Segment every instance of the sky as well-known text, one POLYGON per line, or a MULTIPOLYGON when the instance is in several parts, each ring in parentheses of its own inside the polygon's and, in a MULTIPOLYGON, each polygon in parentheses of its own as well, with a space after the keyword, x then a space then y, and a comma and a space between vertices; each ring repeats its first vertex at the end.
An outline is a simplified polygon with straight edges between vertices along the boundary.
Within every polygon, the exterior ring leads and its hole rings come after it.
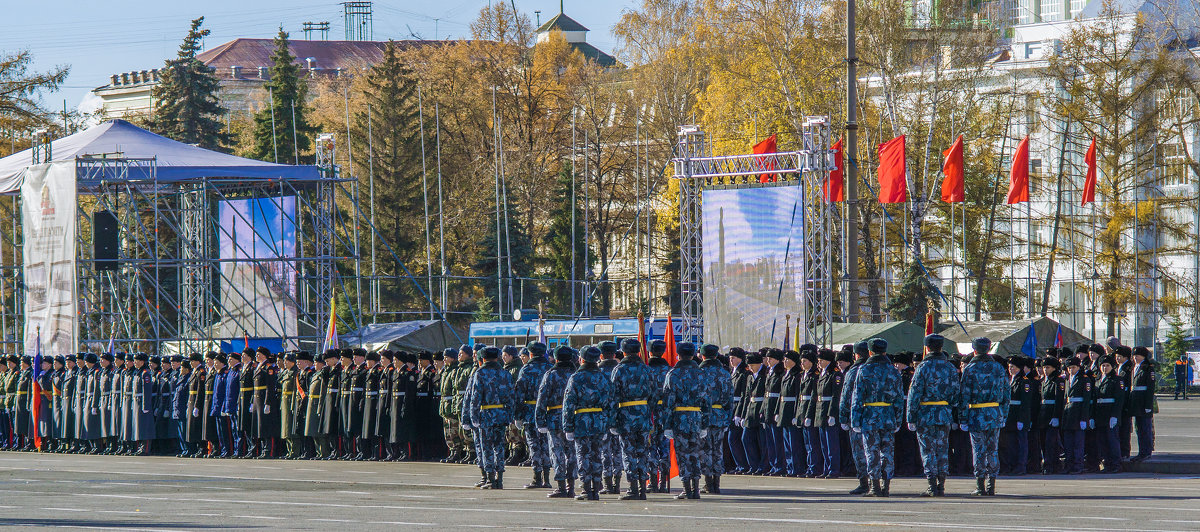
MULTIPOLYGON (((337 0, 316 1, 308 0, 217 0, 195 1, 167 0, 48 0, 40 2, 13 2, 6 5, 3 28, 0 32, 0 53, 9 54, 23 49, 32 52, 35 71, 43 71, 58 65, 71 65, 71 74, 59 92, 44 96, 48 108, 77 108, 93 88, 106 84, 111 74, 162 67, 164 60, 175 55, 192 19, 205 16, 204 27, 212 30, 204 45, 211 48, 238 37, 273 38, 281 24, 293 39, 303 38, 302 22, 331 22, 330 40, 345 38, 342 7, 337 0)), ((418 0, 376 1, 373 8, 374 36, 376 40, 420 38, 460 38, 469 36, 469 25, 489 0, 418 0)), ((617 44, 610 30, 623 11, 640 5, 639 0, 562 0, 565 13, 590 29, 587 42, 611 53, 617 44)), ((559 12, 560 0, 512 0, 518 9, 536 21, 535 11, 540 9, 542 22, 559 12)))

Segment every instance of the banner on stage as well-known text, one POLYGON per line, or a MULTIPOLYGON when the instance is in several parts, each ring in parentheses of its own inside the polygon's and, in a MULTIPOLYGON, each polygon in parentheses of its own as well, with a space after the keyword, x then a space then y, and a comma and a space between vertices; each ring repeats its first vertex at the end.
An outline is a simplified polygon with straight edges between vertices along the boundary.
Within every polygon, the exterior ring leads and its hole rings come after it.
MULTIPOLYGON (((297 335, 298 314, 296 281, 296 225, 297 207, 295 195, 264 198, 227 200, 218 203, 219 256, 221 263, 221 311, 224 318, 214 335, 219 338, 281 338, 293 341, 297 335)), ((284 341, 285 348, 296 348, 294 344, 284 341)))
MULTIPOLYGON (((1191 362, 1193 368, 1200 368, 1200 352, 1192 351, 1185 352, 1186 353, 1191 362)), ((1194 369, 1192 373, 1191 385, 1200 385, 1200 369, 1194 369)))
POLYGON ((37 349, 37 334, 40 327, 43 353, 50 355, 72 353, 77 350, 76 244, 77 210, 75 174, 76 169, 73 161, 68 163, 50 163, 30 166, 23 177, 21 193, 24 280, 26 287, 24 341, 24 353, 33 357, 37 349))

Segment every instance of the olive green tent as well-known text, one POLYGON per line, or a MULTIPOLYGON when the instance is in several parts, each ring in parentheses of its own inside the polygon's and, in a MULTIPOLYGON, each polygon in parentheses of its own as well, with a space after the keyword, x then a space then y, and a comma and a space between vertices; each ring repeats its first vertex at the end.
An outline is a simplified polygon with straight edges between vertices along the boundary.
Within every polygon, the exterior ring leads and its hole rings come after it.
MULTIPOLYGON (((970 352, 970 342, 976 337, 988 337, 993 343, 992 354, 1005 355, 1019 354, 1032 326, 1036 340, 1036 356, 1043 356, 1046 348, 1054 346, 1059 323, 1053 319, 1045 316, 1031 319, 963 322, 963 328, 954 325, 941 333, 951 342, 959 343, 959 349, 965 352, 970 352)), ((1074 347, 1091 341, 1081 333, 1064 326, 1062 329, 1063 347, 1074 347)))
MULTIPOLYGON (((887 341, 889 353, 908 351, 919 353, 923 351, 924 329, 920 326, 907 321, 877 323, 835 323, 832 327, 832 345, 835 349, 844 344, 850 344, 873 338, 881 338, 887 341)), ((947 342, 943 350, 948 353, 954 353, 958 352, 953 342, 947 342)))

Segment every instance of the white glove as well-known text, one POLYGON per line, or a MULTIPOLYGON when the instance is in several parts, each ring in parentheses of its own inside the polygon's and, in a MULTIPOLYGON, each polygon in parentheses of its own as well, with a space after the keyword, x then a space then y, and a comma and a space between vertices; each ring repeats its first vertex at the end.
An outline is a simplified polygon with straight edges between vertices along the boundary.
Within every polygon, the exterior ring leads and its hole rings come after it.
POLYGON ((192 412, 192 416, 194 417, 198 417, 200 416, 199 409, 197 408, 193 408, 192 412))
POLYGON ((853 430, 856 433, 860 433, 862 432, 862 428, 860 427, 854 427, 853 430))
POLYGON ((812 420, 808 418, 807 417, 804 421, 804 426, 807 427, 811 427, 812 425, 812 420))
POLYGON ((1088 428, 1090 429, 1094 429, 1095 427, 1095 423, 1094 419, 1089 419, 1088 422, 1088 428))
POLYGON ((575 439, 574 433, 564 433, 566 439, 573 442, 575 439))
POLYGON ((827 425, 832 427, 837 425, 836 420, 834 417, 829 417, 827 420, 827 425))
POLYGON ((222 417, 229 417, 229 413, 223 412, 221 412, 220 415, 222 417))
POLYGON ((271 410, 270 407, 270 405, 264 405, 263 410, 263 414, 265 415, 269 415, 271 410))
POLYGON ((255 405, 253 404, 251 404, 248 409, 249 413, 255 413, 255 405))
POLYGON ((1086 430, 1087 428, 1088 422, 1086 421, 1081 421, 1079 422, 1080 430, 1086 430))
POLYGON ((98 415, 98 411, 96 408, 92 408, 91 411, 91 415, 98 415))
POLYGON ((549 431, 548 428, 544 427, 538 427, 537 430, 540 433, 544 434, 548 434, 549 431))
POLYGON ((473 423, 472 426, 474 428, 477 430, 481 428, 481 425, 478 423, 473 423))
POLYGON ((609 433, 615 436, 619 436, 619 432, 617 428, 614 427, 609 429, 609 433))
POLYGON ((701 429, 698 434, 699 438, 706 438, 708 433, 708 429, 701 429))
POLYGON ((893 430, 894 433, 896 433, 902 428, 902 424, 897 424, 897 425, 893 430))
POLYGON ((908 423, 907 425, 909 430, 915 432, 916 428, 916 425, 913 423, 908 423))
POLYGON ((781 421, 781 415, 777 414, 775 417, 775 422, 777 423, 781 421))
POLYGON ((669 430, 664 430, 664 436, 668 439, 674 439, 674 436, 673 431, 668 429, 669 430))
POLYGON ((733 423, 737 426, 743 426, 743 424, 744 420, 742 418, 738 417, 734 417, 733 419, 733 423))
POLYGON ((1109 421, 1109 429, 1114 428, 1117 426, 1118 420, 1116 417, 1111 417, 1109 421))
POLYGON ((960 430, 965 432, 969 432, 969 429, 967 424, 960 424, 959 426, 960 430))
POLYGON ((841 424, 840 426, 843 431, 849 431, 850 429, 850 428, 848 424, 841 424))
POLYGON ((1017 422, 1016 425, 1018 431, 1023 430, 1024 428, 1024 423, 1022 422, 1017 422))
POLYGON ((1049 423, 1051 427, 1058 427, 1060 423, 1059 419, 1057 418, 1052 418, 1049 423))

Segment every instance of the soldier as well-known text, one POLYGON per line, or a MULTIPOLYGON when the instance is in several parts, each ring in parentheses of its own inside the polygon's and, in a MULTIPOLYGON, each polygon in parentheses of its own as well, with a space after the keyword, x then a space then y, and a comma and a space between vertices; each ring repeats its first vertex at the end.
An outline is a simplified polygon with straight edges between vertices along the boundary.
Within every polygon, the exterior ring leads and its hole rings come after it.
POLYGON ((206 399, 211 397, 207 392, 206 382, 208 375, 204 357, 198 353, 192 352, 189 361, 193 369, 189 375, 187 382, 186 426, 184 437, 187 447, 182 457, 194 457, 206 454, 204 434, 209 407, 205 405, 206 399))
POLYGON ((169 418, 170 396, 170 388, 168 382, 170 366, 169 359, 164 361, 160 355, 151 356, 147 366, 151 375, 152 389, 150 393, 153 400, 152 412, 154 421, 156 440, 151 443, 151 453, 157 448, 161 449, 167 439, 171 439, 169 418))
POLYGON ((133 356, 135 370, 130 374, 130 378, 127 382, 132 391, 131 400, 131 422, 132 431, 128 439, 140 447, 137 453, 143 456, 150 455, 150 441, 156 438, 156 421, 154 413, 153 384, 153 377, 148 366, 149 356, 144 353, 138 353, 133 356))
POLYGON ((337 414, 333 410, 336 399, 329 397, 330 390, 337 389, 330 382, 332 366, 336 364, 338 356, 334 350, 326 350, 320 358, 314 360, 314 367, 309 382, 304 424, 304 434, 313 440, 314 459, 327 460, 334 452, 331 446, 331 429, 337 424, 328 418, 337 414))
POLYGON ((1157 376, 1153 361, 1148 360, 1150 353, 1147 348, 1139 346, 1132 350, 1132 358, 1134 362, 1134 367, 1132 371, 1130 392, 1129 396, 1130 412, 1134 419, 1137 432, 1138 454, 1132 458, 1130 462, 1138 462, 1149 458, 1153 452, 1154 440, 1153 412, 1157 382, 1157 376))
POLYGON ((908 427, 918 438, 924 473, 929 485, 923 496, 932 497, 944 496, 945 479, 949 472, 949 431, 954 422, 954 412, 959 406, 961 394, 959 373, 942 350, 945 338, 934 333, 925 337, 924 344, 928 352, 914 373, 907 397, 906 408, 908 427))
MULTIPOLYGON (((1133 414, 1130 408, 1131 402, 1126 400, 1123 406, 1118 433, 1121 447, 1121 455, 1123 460, 1128 460, 1131 454, 1131 445, 1133 425, 1133 414)), ((1115 351, 1115 357, 1118 364, 1117 369, 1118 375, 1122 380, 1126 390, 1132 390, 1132 376, 1133 372, 1132 351, 1128 346, 1122 346, 1115 351)))
POLYGON ((362 405, 365 395, 365 369, 361 367, 365 365, 365 350, 360 356, 357 349, 347 348, 341 350, 341 369, 339 383, 339 408, 340 432, 343 442, 341 460, 362 460, 363 442, 359 441, 363 414, 362 405))
POLYGON ((235 404, 234 417, 237 421, 235 433, 240 439, 241 443, 238 448, 243 450, 242 458, 251 458, 257 455, 258 450, 255 444, 254 427, 256 414, 252 411, 254 392, 254 377, 257 366, 255 362, 256 350, 252 350, 247 347, 242 353, 240 371, 237 375, 238 385, 238 395, 234 398, 235 404))
MULTIPOLYGON (((243 365, 242 353, 232 352, 225 355, 226 359, 221 368, 216 368, 219 374, 221 369, 225 370, 224 374, 218 376, 219 384, 223 385, 223 389, 218 392, 220 405, 218 425, 227 425, 225 436, 229 439, 228 451, 231 457, 242 457, 241 449, 242 443, 239 415, 239 407, 242 385, 241 377, 243 365)), ((222 455, 227 450, 223 445, 222 455)), ((252 388, 252 382, 247 386, 252 388)), ((250 353, 249 357, 253 352, 247 349, 250 353)), ((222 429, 218 426, 218 432, 222 429)))
POLYGON ((453 377, 455 382, 454 389, 455 393, 454 406, 454 411, 459 420, 460 433, 462 437, 462 446, 465 452, 458 462, 463 464, 476 463, 477 459, 476 441, 474 437, 474 430, 468 426, 462 418, 463 412, 462 408, 467 392, 467 385, 475 369, 474 357, 476 349, 471 346, 465 344, 460 347, 458 355, 458 366, 453 377))
POLYGON ((624 469, 630 486, 628 492, 620 500, 645 500, 645 484, 649 481, 651 468, 648 459, 648 445, 652 425, 651 404, 657 405, 660 390, 657 384, 654 373, 640 358, 641 343, 634 339, 624 339, 620 347, 625 356, 618 363, 610 352, 615 350, 616 344, 612 342, 601 342, 601 355, 604 359, 600 368, 613 367, 606 372, 612 382, 613 402, 616 407, 612 426, 609 430, 608 440, 619 447, 617 458, 621 460, 621 467, 616 467, 614 476, 610 478, 607 471, 605 480, 608 490, 601 493, 619 493, 620 471, 624 469), (614 363, 606 365, 611 359, 614 363))
POLYGON ((510 372, 504 369, 499 362, 500 349, 490 345, 482 350, 483 366, 476 371, 472 380, 472 387, 469 394, 469 404, 464 407, 470 410, 470 418, 480 437, 481 465, 486 472, 489 482, 481 489, 503 489, 503 474, 505 470, 507 445, 505 439, 506 428, 513 422, 517 402, 514 382, 510 372))
POLYGON ((843 375, 835 361, 836 355, 832 349, 823 348, 818 351, 818 366, 819 374, 816 392, 816 405, 815 422, 819 424, 821 453, 824 470, 820 472, 822 478, 840 478, 841 455, 840 450, 840 427, 837 420, 838 414, 838 400, 842 390, 843 375))
POLYGON ((1001 446, 1005 451, 1000 457, 1000 473, 1008 475, 1021 476, 1025 474, 1029 451, 1028 442, 1028 434, 1031 424, 1035 392, 1031 380, 1024 376, 1025 357, 1013 354, 1007 359, 1010 393, 1010 408, 1001 435, 1004 440, 1001 446))
POLYGON ((402 352, 397 357, 398 361, 402 361, 403 365, 398 367, 390 384, 391 402, 389 408, 388 442, 391 447, 390 455, 392 460, 403 460, 412 456, 412 452, 407 450, 415 444, 415 435, 420 417, 420 412, 418 404, 420 377, 415 360, 418 355, 402 352))
POLYGON ((1061 435, 1061 423, 1065 394, 1065 383, 1060 372, 1061 363, 1055 356, 1049 355, 1040 360, 1039 369, 1042 377, 1040 386, 1038 415, 1035 428, 1040 442, 1041 455, 1039 459, 1039 468, 1042 474, 1059 474, 1062 470, 1061 456, 1063 449, 1061 435))
MULTIPOLYGON (((517 465, 527 460, 529 455, 524 442, 520 423, 515 423, 507 427, 505 437, 508 446, 507 465, 517 465)), ((520 357, 520 349, 512 345, 507 345, 502 348, 500 361, 504 369, 510 373, 514 383, 517 381, 523 363, 520 357)), ((514 419, 519 416, 519 412, 514 412, 514 419)))
MULTIPOLYGON (((621 443, 618 437, 610 433, 606 433, 602 436, 601 449, 603 487, 598 493, 603 494, 620 494, 620 481, 622 469, 622 454, 621 443)), ((600 370, 605 376, 611 378, 620 361, 616 358, 619 347, 616 342, 605 340, 596 345, 602 354, 599 364, 600 370)), ((620 414, 619 410, 616 415, 620 414)))
POLYGON ((438 407, 438 414, 442 418, 444 439, 450 453, 440 461, 446 463, 457 463, 464 455, 458 417, 455 408, 455 404, 457 393, 455 389, 456 382, 453 377, 456 372, 458 363, 453 349, 448 348, 443 352, 444 364, 439 371, 439 388, 441 396, 438 407))
POLYGON ((16 364, 12 363, 7 355, 0 354, 0 450, 11 450, 13 440, 11 412, 12 408, 10 402, 11 397, 7 394, 14 375, 16 364))
POLYGON ((446 448, 443 439, 438 435, 441 433, 442 421, 437 411, 441 403, 437 368, 435 358, 442 357, 441 353, 432 353, 428 351, 422 351, 418 358, 419 371, 416 390, 414 429, 414 457, 427 461, 444 456, 446 448))
POLYGON ((973 467, 977 488, 972 494, 978 496, 991 496, 995 494, 995 478, 998 473, 998 441, 1000 428, 1004 426, 1009 411, 1010 393, 1009 383, 1004 367, 988 354, 992 342, 983 336, 972 341, 973 356, 962 370, 961 385, 962 400, 958 407, 958 412, 962 431, 969 431, 972 445, 973 467))
POLYGON ((734 386, 731 372, 719 358, 719 347, 706 343, 701 349, 703 360, 700 365, 703 376, 705 400, 712 406, 708 420, 707 435, 701 442, 701 473, 704 477, 703 493, 720 494, 720 478, 725 472, 725 458, 724 447, 731 422, 733 407, 733 394, 734 386))
MULTIPOLYGON (((781 446, 779 451, 784 463, 783 474, 790 477, 795 477, 807 470, 803 450, 803 437, 802 430, 803 418, 797 419, 797 405, 806 374, 799 364, 800 354, 795 351, 789 350, 782 353, 781 365, 784 371, 780 384, 777 412, 767 420, 771 426, 779 429, 780 442, 781 446), (801 425, 795 425, 798 421, 801 425)), ((766 403, 770 405, 773 401, 769 398, 766 403)))
MULTIPOLYGON (((914 431, 909 430, 905 423, 901 423, 901 428, 895 435, 895 475, 900 476, 916 476, 922 474, 922 465, 919 459, 920 454, 918 441, 914 431)), ((913 365, 917 354, 910 351, 901 351, 891 356, 894 367, 901 373, 902 392, 906 398, 915 372, 913 365)))
MULTIPOLYGON (((663 436, 664 428, 663 424, 666 414, 663 410, 661 405, 656 401, 652 408, 652 426, 648 450, 648 458, 651 470, 651 481, 649 489, 651 493, 667 493, 670 476, 669 455, 669 440, 663 436)), ((666 342, 662 340, 654 340, 649 343, 650 358, 646 363, 653 373, 656 389, 661 391, 667 372, 672 368, 663 356, 667 348, 666 342)))
POLYGON ((869 343, 871 355, 862 365, 857 374, 853 386, 850 404, 850 419, 852 429, 861 436, 866 454, 867 470, 871 483, 871 489, 863 496, 890 497, 890 481, 894 472, 894 434, 899 428, 904 410, 904 398, 899 373, 891 363, 887 355, 887 342, 880 338, 873 338, 869 343))
MULTIPOLYGON (((329 453, 320 455, 324 461, 342 457, 344 452, 343 448, 341 424, 341 404, 340 395, 341 391, 342 369, 339 363, 341 350, 336 349, 328 349, 323 356, 328 373, 323 381, 326 387, 324 393, 321 397, 320 420, 320 432, 325 437, 329 453)), ((317 442, 319 450, 321 442, 317 442)))
POLYGON ((776 421, 782 406, 782 384, 787 371, 782 362, 784 358, 784 351, 780 349, 769 349, 763 359, 768 369, 768 374, 765 385, 766 389, 765 400, 761 405, 762 412, 766 427, 767 442, 766 449, 766 459, 769 469, 765 474, 772 476, 783 476, 786 472, 787 466, 784 454, 784 429, 776 421))
POLYGON ((555 471, 556 490, 548 494, 547 498, 575 498, 574 477, 577 466, 574 445, 566 439, 566 435, 563 429, 563 400, 568 381, 575 370, 576 353, 571 347, 564 345, 555 349, 555 365, 544 374, 538 387, 537 398, 534 410, 534 423, 537 431, 547 437, 555 471))
POLYGON ((663 391, 664 408, 668 413, 665 435, 676 442, 676 454, 683 491, 675 499, 700 499, 699 487, 701 440, 707 437, 707 428, 710 423, 711 404, 703 390, 705 386, 703 372, 693 359, 696 347, 690 342, 680 342, 677 346, 678 361, 665 380, 663 391))
POLYGON ((286 453, 284 457, 288 459, 296 459, 301 453, 299 442, 295 429, 298 395, 297 390, 298 378, 296 365, 297 361, 297 354, 293 352, 287 352, 282 355, 283 363, 277 375, 279 399, 278 408, 278 435, 283 441, 286 453))
POLYGON ((583 363, 577 371, 569 378, 563 399, 563 430, 567 440, 574 442, 578 466, 578 476, 582 483, 582 493, 576 496, 576 500, 599 500, 600 479, 602 475, 601 448, 602 439, 612 425, 613 412, 612 403, 612 384, 609 377, 601 373, 598 364, 600 353, 597 347, 589 346, 583 349, 582 356, 583 363))
POLYGON ((200 385, 204 387, 200 411, 200 454, 195 456, 202 456, 209 457, 218 456, 221 441, 219 437, 222 433, 219 429, 220 425, 227 424, 228 420, 222 416, 223 401, 218 401, 217 390, 223 396, 225 387, 223 382, 218 383, 217 357, 221 353, 210 351, 204 355, 204 375, 200 385))
MULTIPOLYGON (((314 459, 312 440, 308 430, 308 412, 310 404, 314 405, 318 403, 311 400, 312 382, 315 374, 313 353, 302 349, 296 355, 296 363, 294 381, 295 392, 292 403, 292 420, 291 436, 298 454, 294 459, 314 459)), ((319 396, 323 390, 317 387, 316 392, 319 396)))
POLYGON ((859 486, 848 494, 857 495, 867 494, 869 490, 868 480, 869 476, 867 456, 861 431, 852 431, 851 422, 852 402, 854 394, 854 387, 857 381, 858 373, 869 356, 870 351, 867 341, 861 341, 853 346, 855 361, 845 371, 845 376, 841 395, 839 399, 839 412, 838 419, 840 427, 848 436, 850 452, 854 462, 859 482, 859 486))
POLYGON ((743 444, 742 409, 745 403, 743 399, 750 379, 751 373, 746 363, 746 353, 741 347, 734 347, 729 349, 727 353, 731 366, 732 395, 728 415, 730 421, 726 436, 727 444, 735 466, 733 474, 746 474, 749 470, 749 462, 746 448, 743 444))
POLYGON ((76 432, 80 441, 80 446, 78 452, 86 454, 95 454, 97 450, 97 443, 99 436, 98 371, 99 358, 93 353, 82 353, 76 358, 82 360, 82 365, 76 375, 76 384, 78 396, 76 418, 76 432))
MULTIPOLYGON (((460 421, 469 442, 468 444, 473 451, 474 462, 479 468, 481 477, 474 487, 483 488, 490 484, 490 478, 482 460, 482 446, 483 442, 477 426, 471 417, 472 411, 467 407, 471 401, 471 394, 474 390, 474 383, 477 366, 482 365, 482 351, 487 345, 477 344, 473 348, 473 353, 476 361, 471 364, 472 371, 468 377, 460 395, 460 421)), ((460 363, 460 373, 462 368, 460 363)))
POLYGON ((807 478, 812 478, 819 475, 824 469, 820 447, 819 425, 820 421, 816 418, 817 408, 817 390, 819 375, 816 368, 817 356, 817 346, 810 344, 801 345, 800 360, 800 369, 801 373, 799 395, 794 422, 802 437, 805 466, 802 472, 797 466, 797 474, 801 474, 807 478))
MULTIPOLYGON (((361 410, 361 421, 358 429, 360 436, 360 447, 358 456, 360 460, 378 460, 378 455, 381 439, 377 434, 379 426, 380 410, 385 409, 390 402, 389 395, 380 396, 381 390, 386 387, 390 375, 385 375, 385 369, 380 364, 382 357, 378 352, 366 352, 363 358, 365 363, 360 372, 359 380, 363 383, 361 410)), ((394 372, 394 354, 389 351, 390 356, 393 360, 388 362, 394 372)))
POLYGON ((46 417, 39 420, 46 428, 43 434, 43 449, 49 452, 61 452, 63 418, 65 413, 62 407, 65 358, 62 354, 57 356, 43 358, 50 362, 51 367, 44 380, 49 383, 50 387, 43 387, 43 392, 49 396, 46 406, 46 417))
POLYGON ((178 448, 177 457, 184 457, 188 455, 187 432, 190 391, 189 382, 192 371, 190 359, 185 361, 182 355, 172 355, 172 365, 179 367, 171 376, 171 393, 168 410, 172 428, 171 433, 175 440, 175 444, 178 448))
POLYGON ((1100 376, 1095 385, 1095 398, 1092 419, 1094 419, 1099 433, 1099 449, 1103 464, 1103 474, 1119 473, 1121 464, 1119 433, 1119 420, 1127 391, 1122 380, 1115 370, 1115 358, 1111 355, 1103 355, 1100 359, 1100 376))
POLYGON ((78 397, 80 391, 76 381, 80 370, 78 364, 82 364, 82 360, 77 361, 77 355, 69 354, 64 357, 65 361, 62 377, 62 398, 60 424, 60 436, 64 441, 64 451, 70 453, 79 452, 80 442, 78 427, 79 402, 78 397))
MULTIPOLYGON (((215 441, 211 432, 206 433, 206 438, 213 442, 213 453, 220 452, 218 458, 232 458, 237 457, 237 450, 234 439, 235 425, 233 418, 236 411, 236 399, 231 402, 228 395, 230 390, 230 381, 238 382, 238 374, 227 366, 228 359, 225 354, 217 353, 212 360, 212 366, 209 379, 212 383, 213 392, 209 415, 215 424, 215 441)), ((232 356, 240 356, 233 352, 232 356)))
POLYGON ((528 361, 523 364, 516 379, 516 391, 518 402, 517 418, 521 424, 533 470, 533 481, 525 485, 525 489, 550 488, 549 472, 551 464, 548 437, 537 430, 535 419, 538 391, 542 378, 551 368, 551 363, 545 358, 547 346, 540 342, 531 342, 523 352, 528 352, 528 361))
POLYGON ((99 428, 96 454, 110 454, 112 450, 112 432, 113 432, 111 411, 112 407, 112 365, 115 358, 112 353, 102 353, 99 357, 99 364, 95 392, 97 396, 94 403, 98 408, 97 414, 99 418, 98 422, 99 428))
POLYGON ((1077 357, 1071 357, 1066 361, 1067 373, 1065 385, 1065 399, 1062 418, 1062 428, 1065 462, 1064 466, 1069 474, 1079 474, 1083 472, 1084 464, 1085 433, 1091 418, 1092 398, 1093 392, 1091 379, 1081 370, 1081 360, 1077 357))

